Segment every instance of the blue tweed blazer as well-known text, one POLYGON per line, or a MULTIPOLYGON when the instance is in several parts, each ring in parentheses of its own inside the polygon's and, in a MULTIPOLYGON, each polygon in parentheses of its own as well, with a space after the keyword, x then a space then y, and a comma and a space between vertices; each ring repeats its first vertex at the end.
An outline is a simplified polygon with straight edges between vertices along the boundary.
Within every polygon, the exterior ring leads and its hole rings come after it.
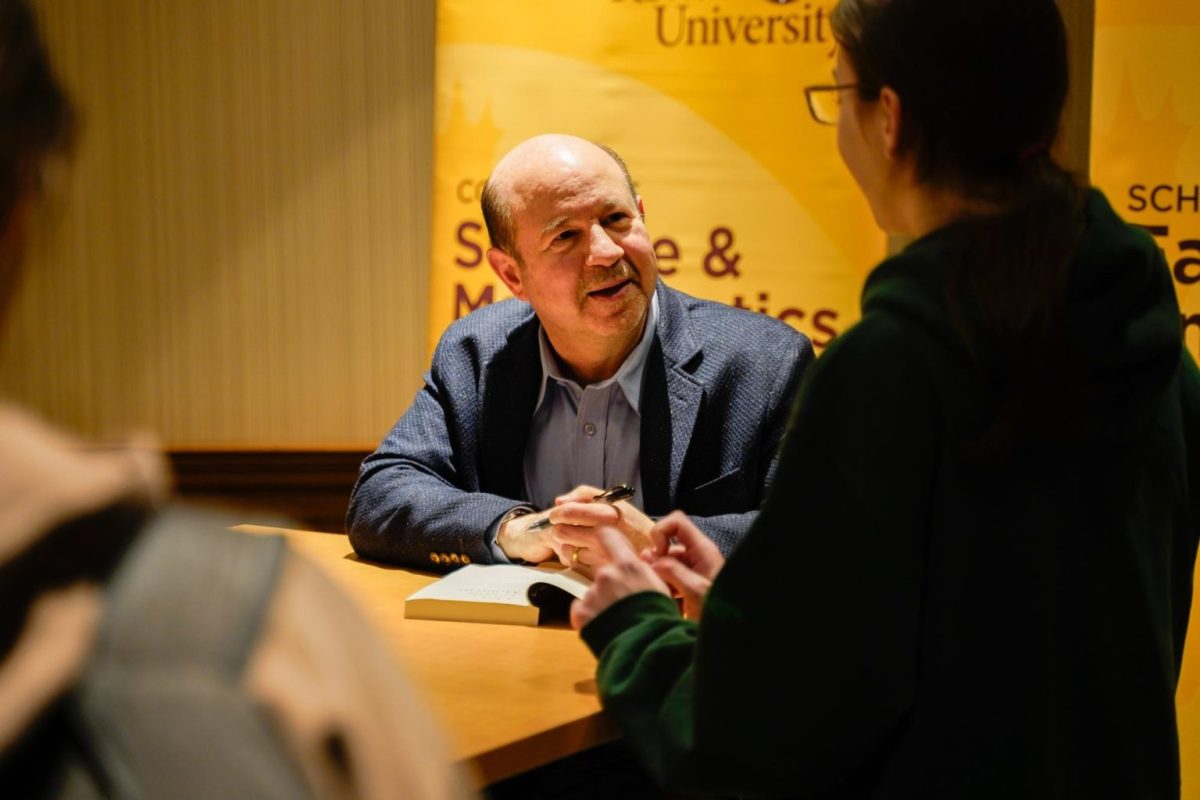
MULTIPOLYGON (((536 317, 530 305, 513 299, 487 306, 450 325, 438 344, 425 383, 414 402, 372 455, 363 462, 350 502, 346 525, 355 552, 366 558, 432 569, 451 569, 465 559, 484 564, 494 560, 486 535, 499 516, 527 500, 523 476, 523 459, 541 379, 536 317)), ((659 311, 656 334, 644 371, 641 401, 641 453, 644 511, 653 517, 683 508, 727 555, 750 526, 765 495, 800 376, 813 357, 810 340, 774 318, 685 295, 658 282, 659 311)))

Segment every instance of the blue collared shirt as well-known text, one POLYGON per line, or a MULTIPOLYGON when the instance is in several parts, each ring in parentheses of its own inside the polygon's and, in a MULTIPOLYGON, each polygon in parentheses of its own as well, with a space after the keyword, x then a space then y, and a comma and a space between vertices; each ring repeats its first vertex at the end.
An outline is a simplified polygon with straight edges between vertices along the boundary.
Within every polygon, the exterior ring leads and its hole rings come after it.
POLYGON ((639 508, 643 507, 640 462, 640 394, 644 369, 657 321, 657 295, 652 298, 641 339, 612 377, 585 387, 563 375, 544 330, 539 331, 542 382, 524 458, 524 476, 527 493, 533 505, 543 509, 553 507, 554 498, 582 484, 591 485, 603 490, 620 483, 630 484, 636 492, 629 502, 639 508))
MULTIPOLYGON (((643 510, 640 462, 640 394, 644 367, 654 335, 658 313, 657 293, 652 298, 641 339, 614 375, 607 380, 584 387, 563 375, 544 330, 538 329, 542 379, 524 459, 524 476, 526 492, 534 509, 551 509, 555 498, 584 483, 605 490, 619 483, 628 483, 636 492, 628 502, 643 510)), ((493 524, 487 535, 495 561, 503 562, 508 560, 496 542, 497 525, 493 524)))

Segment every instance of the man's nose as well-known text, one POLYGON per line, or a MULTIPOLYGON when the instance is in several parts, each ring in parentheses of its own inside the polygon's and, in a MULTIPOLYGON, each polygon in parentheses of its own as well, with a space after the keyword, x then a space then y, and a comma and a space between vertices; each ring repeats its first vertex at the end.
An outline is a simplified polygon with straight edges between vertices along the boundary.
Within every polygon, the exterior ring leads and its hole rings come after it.
POLYGON ((607 266, 615 262, 624 255, 624 251, 613 239, 603 226, 597 224, 592 226, 589 237, 589 247, 587 261, 588 265, 607 266))

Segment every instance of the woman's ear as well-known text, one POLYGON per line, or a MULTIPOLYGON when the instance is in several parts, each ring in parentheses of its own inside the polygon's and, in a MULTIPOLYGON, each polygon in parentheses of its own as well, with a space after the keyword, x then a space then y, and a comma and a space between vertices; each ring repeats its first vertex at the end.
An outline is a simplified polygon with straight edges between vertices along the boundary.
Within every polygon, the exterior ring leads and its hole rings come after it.
POLYGON ((885 86, 880 90, 879 105, 881 116, 880 121, 882 138, 885 148, 885 154, 889 160, 894 160, 897 155, 900 140, 901 120, 901 101, 899 95, 889 87, 885 86))

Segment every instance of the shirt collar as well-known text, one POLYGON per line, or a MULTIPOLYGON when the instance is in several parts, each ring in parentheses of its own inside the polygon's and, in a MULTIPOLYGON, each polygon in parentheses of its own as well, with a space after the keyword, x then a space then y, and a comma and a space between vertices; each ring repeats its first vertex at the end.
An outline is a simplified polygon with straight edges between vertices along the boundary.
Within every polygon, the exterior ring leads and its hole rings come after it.
MULTIPOLYGON (((657 291, 652 296, 641 339, 612 377, 592 385, 603 389, 615 381, 621 388, 629 405, 636 413, 640 413, 640 393, 644 369, 657 321, 658 312, 657 291)), ((534 409, 535 415, 540 408, 545 397, 548 380, 553 380, 567 388, 578 396, 583 390, 575 381, 563 374, 544 329, 539 325, 539 352, 542 370, 542 376, 538 399, 534 409)))

